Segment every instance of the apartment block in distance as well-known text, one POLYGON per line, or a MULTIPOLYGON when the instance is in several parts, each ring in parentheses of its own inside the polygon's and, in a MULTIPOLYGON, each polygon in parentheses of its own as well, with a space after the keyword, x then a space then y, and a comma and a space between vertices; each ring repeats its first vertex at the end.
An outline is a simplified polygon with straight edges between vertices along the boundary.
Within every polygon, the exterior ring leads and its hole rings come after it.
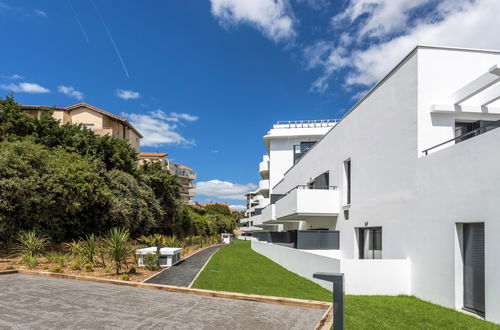
POLYGON ((21 105, 21 109, 27 113, 39 117, 43 111, 53 111, 53 117, 61 122, 59 124, 81 124, 90 129, 97 135, 101 136, 108 135, 126 140, 138 151, 140 150, 140 140, 143 136, 124 118, 111 113, 86 103, 80 103, 65 108, 42 106, 21 105))
POLYGON ((385 295, 407 294, 450 308, 474 313, 500 325, 500 207, 500 107, 500 51, 427 46, 417 46, 359 101, 341 120, 286 171, 281 179, 269 188, 276 197, 270 201, 274 212, 261 211, 263 224, 273 220, 285 224, 284 231, 255 232, 252 248, 290 270, 327 288, 332 284, 311 277, 314 272, 344 273, 346 294, 385 295))
POLYGON ((195 170, 180 164, 175 163, 171 161, 167 158, 168 154, 166 153, 155 153, 143 152, 138 154, 139 164, 143 164, 146 162, 152 162, 157 161, 161 163, 171 173, 175 175, 180 186, 179 191, 181 198, 181 200, 184 204, 195 205, 195 202, 190 199, 196 195, 192 190, 197 186, 193 182, 196 178, 196 174, 195 170))
POLYGON ((319 140, 336 124, 337 120, 333 119, 323 120, 281 121, 274 124, 264 137, 264 143, 266 150, 259 165, 259 174, 261 178, 256 191, 250 192, 245 195, 247 200, 247 207, 244 218, 239 222, 245 225, 240 230, 247 233, 264 229, 281 231, 286 224, 276 220, 275 213, 274 202, 275 196, 273 192, 273 187, 282 180, 285 173, 319 140))

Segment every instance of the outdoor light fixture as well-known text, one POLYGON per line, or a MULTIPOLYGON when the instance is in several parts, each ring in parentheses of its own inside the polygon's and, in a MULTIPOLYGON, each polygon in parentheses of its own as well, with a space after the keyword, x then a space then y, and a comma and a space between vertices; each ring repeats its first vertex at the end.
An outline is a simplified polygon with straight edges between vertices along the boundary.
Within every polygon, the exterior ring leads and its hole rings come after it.
POLYGON ((313 277, 319 279, 324 280, 329 282, 333 282, 333 330, 344 330, 344 273, 333 273, 317 272, 313 274, 313 277))

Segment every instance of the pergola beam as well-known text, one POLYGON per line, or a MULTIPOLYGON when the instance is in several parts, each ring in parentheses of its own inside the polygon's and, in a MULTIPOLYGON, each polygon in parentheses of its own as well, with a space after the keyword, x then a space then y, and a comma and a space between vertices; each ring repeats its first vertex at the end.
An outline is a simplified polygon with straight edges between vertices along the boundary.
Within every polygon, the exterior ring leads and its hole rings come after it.
POLYGON ((457 105, 463 102, 486 89, 499 81, 500 81, 500 68, 496 65, 491 67, 487 73, 485 73, 463 87, 461 88, 452 95, 451 96, 451 100, 453 104, 457 105))

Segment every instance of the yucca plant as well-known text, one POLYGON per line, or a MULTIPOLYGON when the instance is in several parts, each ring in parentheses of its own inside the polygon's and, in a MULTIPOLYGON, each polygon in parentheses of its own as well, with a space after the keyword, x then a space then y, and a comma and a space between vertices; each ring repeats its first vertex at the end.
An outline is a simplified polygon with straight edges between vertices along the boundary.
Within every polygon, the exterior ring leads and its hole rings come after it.
POLYGON ((67 250, 72 257, 76 257, 80 255, 83 243, 82 241, 75 241, 73 240, 72 242, 64 244, 67 250))
POLYGON ((16 250, 20 256, 23 262, 24 262, 31 268, 35 267, 38 263, 37 259, 39 256, 49 244, 49 241, 47 237, 33 230, 30 231, 22 231, 17 238, 16 250))
POLYGON ((107 257, 111 262, 112 266, 115 270, 116 274, 119 274, 124 264, 127 265, 127 260, 133 251, 133 247, 130 243, 130 235, 128 230, 119 228, 111 228, 107 234, 104 238, 103 242, 103 246, 104 252, 107 257))
POLYGON ((97 267, 98 263, 96 259, 99 253, 98 248, 98 246, 96 238, 94 234, 86 235, 86 239, 83 243, 80 249, 80 256, 83 260, 85 265, 86 264, 92 264, 92 265, 97 267))

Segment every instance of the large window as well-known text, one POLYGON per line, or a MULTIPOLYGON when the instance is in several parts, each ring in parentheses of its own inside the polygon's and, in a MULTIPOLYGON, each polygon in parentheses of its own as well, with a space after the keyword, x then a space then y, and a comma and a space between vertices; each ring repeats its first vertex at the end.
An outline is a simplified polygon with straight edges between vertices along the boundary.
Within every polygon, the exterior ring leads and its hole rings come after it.
POLYGON ((329 189, 329 172, 326 172, 316 177, 313 181, 309 182, 309 184, 308 185, 310 189, 329 189))
POLYGON ((315 141, 311 141, 313 142, 300 142, 300 145, 294 145, 294 163, 298 161, 303 155, 306 152, 317 142, 315 141))
POLYGON ((348 205, 351 204, 351 159, 344 161, 344 188, 343 186, 344 192, 344 205, 348 205))
POLYGON ((374 227, 370 228, 359 228, 359 259, 382 259, 382 227, 374 227))
POLYGON ((468 139, 499 127, 500 126, 500 122, 488 121, 481 120, 479 121, 470 122, 464 121, 455 121, 455 138, 459 138, 454 142, 458 143, 468 139))

